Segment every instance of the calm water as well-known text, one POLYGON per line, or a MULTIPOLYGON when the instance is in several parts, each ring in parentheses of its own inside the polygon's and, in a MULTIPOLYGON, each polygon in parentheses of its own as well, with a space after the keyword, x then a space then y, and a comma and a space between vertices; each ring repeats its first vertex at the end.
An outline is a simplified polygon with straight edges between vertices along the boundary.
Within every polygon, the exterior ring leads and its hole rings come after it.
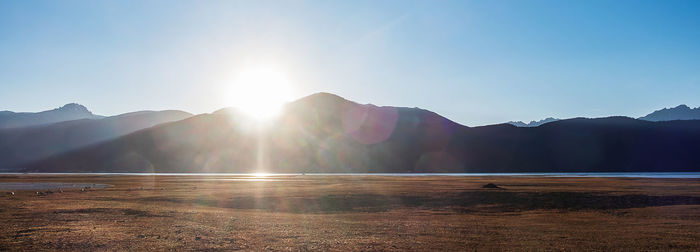
POLYGON ((62 188, 62 189, 73 188, 81 188, 85 187, 96 188, 103 188, 109 186, 105 184, 79 183, 66 183, 44 182, 0 182, 0 190, 50 190, 62 188))
POLYGON ((309 176, 520 176, 563 177, 616 177, 639 178, 700 178, 700 172, 621 172, 619 173, 316 173, 296 174, 292 173, 288 174, 261 174, 239 173, 0 173, 0 175, 20 175, 24 174, 35 175, 122 175, 145 176, 237 176, 260 177, 300 176, 302 175, 309 176))

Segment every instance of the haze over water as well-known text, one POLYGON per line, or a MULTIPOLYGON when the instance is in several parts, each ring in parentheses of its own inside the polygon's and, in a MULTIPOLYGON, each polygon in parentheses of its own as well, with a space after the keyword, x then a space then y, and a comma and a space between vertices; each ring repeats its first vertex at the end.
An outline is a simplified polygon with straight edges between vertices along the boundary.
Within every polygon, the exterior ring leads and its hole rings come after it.
POLYGON ((116 175, 139 176, 189 176, 244 177, 240 181, 253 181, 257 178, 261 181, 267 181, 263 178, 284 177, 315 176, 456 176, 471 177, 494 176, 507 176, 540 177, 583 177, 640 178, 700 178, 700 172, 598 172, 564 173, 540 173, 534 172, 532 173, 308 173, 264 174, 265 175, 250 173, 0 173, 0 174, 15 175, 25 174, 28 175, 92 175, 116 175))

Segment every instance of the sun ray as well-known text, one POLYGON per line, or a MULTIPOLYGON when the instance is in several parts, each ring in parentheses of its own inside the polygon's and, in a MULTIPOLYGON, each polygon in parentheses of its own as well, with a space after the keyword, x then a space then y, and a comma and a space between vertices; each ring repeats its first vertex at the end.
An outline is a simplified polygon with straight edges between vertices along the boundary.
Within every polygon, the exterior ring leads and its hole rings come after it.
POLYGON ((267 120, 278 115, 285 103, 289 101, 292 97, 292 87, 290 82, 286 75, 281 71, 273 67, 263 65, 244 69, 237 75, 230 91, 230 103, 235 107, 252 117, 259 120, 267 120))

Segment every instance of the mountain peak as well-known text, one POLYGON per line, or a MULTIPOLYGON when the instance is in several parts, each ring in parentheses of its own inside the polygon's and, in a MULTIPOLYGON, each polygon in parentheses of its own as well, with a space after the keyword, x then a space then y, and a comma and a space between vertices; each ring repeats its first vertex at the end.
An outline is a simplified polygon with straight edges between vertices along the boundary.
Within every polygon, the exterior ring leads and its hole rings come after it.
POLYGON ((319 92, 296 100, 288 103, 285 109, 289 110, 306 109, 312 109, 326 111, 332 113, 331 111, 337 112, 345 104, 356 104, 353 102, 345 99, 337 95, 330 93, 323 92, 319 92))
POLYGON ((318 92, 299 99, 293 102, 294 103, 315 103, 313 104, 320 103, 338 103, 347 101, 347 100, 340 96, 331 93, 323 92, 318 92))
POLYGON ((78 112, 80 112, 92 115, 92 112, 91 112, 84 106, 80 104, 76 103, 69 103, 62 106, 55 110, 65 111, 78 112))
POLYGON ((0 112, 0 129, 9 128, 14 128, 38 125, 47 124, 65 121, 83 119, 95 119, 102 118, 102 116, 95 115, 84 106, 76 103, 69 103, 57 108, 40 112, 12 112, 8 111, 4 112, 0 112))
POLYGON ((687 110, 691 110, 691 108, 684 104, 682 104, 672 109, 678 109, 687 110))
POLYGON ((507 123, 518 127, 537 127, 543 124, 560 120, 556 118, 550 117, 537 121, 530 121, 529 123, 525 123, 521 121, 511 121, 507 123))
POLYGON ((657 110, 645 116, 637 118, 641 120, 654 121, 659 121, 682 120, 700 120, 700 107, 696 108, 691 108, 684 104, 682 104, 672 108, 666 108, 659 110, 657 110))

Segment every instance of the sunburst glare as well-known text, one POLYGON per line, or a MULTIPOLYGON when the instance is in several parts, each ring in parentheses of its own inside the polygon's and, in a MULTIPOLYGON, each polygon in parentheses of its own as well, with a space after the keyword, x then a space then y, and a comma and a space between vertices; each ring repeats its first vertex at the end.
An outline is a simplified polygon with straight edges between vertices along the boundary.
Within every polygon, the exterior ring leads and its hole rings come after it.
POLYGON ((285 73, 274 67, 262 65, 244 69, 238 73, 234 80, 230 93, 230 103, 235 107, 254 118, 261 120, 266 120, 275 117, 281 110, 285 103, 289 101, 292 97, 293 91, 290 81, 285 73))
POLYGON ((252 173, 251 176, 256 177, 265 177, 272 176, 270 175, 272 174, 263 172, 259 172, 257 173, 252 173))

